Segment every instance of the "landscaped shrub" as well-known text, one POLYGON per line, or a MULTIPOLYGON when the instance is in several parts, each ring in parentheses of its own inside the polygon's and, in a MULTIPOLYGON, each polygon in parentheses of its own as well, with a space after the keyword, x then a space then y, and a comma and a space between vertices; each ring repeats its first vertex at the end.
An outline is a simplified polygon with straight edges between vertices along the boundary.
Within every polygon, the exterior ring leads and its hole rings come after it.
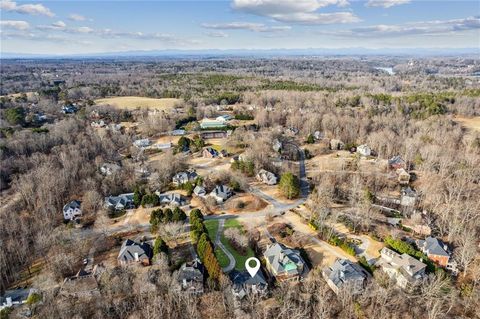
POLYGON ((281 178, 279 184, 279 188, 283 195, 289 199, 292 199, 298 197, 300 193, 300 182, 298 178, 294 175, 291 173, 286 173, 281 176, 281 178))
POLYGON ((168 247, 164 240, 159 236, 155 239, 153 250, 154 255, 156 255, 161 252, 168 254, 168 247))
POLYGON ((248 161, 236 160, 238 161, 234 161, 231 165, 232 170, 238 170, 250 177, 254 176, 254 165, 252 161, 248 161))
POLYGON ((153 193, 151 194, 146 194, 142 197, 141 204, 142 207, 154 207, 159 205, 160 203, 158 195, 157 195, 153 193))

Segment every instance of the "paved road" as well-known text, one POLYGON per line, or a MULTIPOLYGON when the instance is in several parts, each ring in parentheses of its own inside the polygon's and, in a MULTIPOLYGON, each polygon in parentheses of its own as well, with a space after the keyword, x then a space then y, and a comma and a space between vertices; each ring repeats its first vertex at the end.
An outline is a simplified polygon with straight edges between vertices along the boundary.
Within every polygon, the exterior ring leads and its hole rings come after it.
POLYGON ((236 264, 236 261, 234 257, 230 252, 223 244, 220 239, 223 232, 224 225, 225 221, 225 219, 219 219, 218 224, 218 229, 216 234, 215 243, 216 248, 217 246, 225 253, 229 260, 229 264, 225 267, 221 268, 225 273, 227 273, 233 270, 236 264))

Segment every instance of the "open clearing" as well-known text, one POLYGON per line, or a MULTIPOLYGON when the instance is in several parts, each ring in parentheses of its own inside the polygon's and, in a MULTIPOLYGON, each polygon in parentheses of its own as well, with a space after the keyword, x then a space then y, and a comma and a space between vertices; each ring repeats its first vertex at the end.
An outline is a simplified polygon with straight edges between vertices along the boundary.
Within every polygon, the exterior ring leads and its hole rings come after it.
POLYGON ((95 100, 96 105, 106 104, 114 106, 121 109, 133 110, 138 108, 142 108, 160 110, 167 110, 172 108, 178 103, 182 101, 181 99, 169 98, 159 98, 161 99, 143 97, 129 96, 123 97, 114 97, 106 98, 95 100))
POLYGON ((471 129, 476 131, 480 131, 480 117, 474 117, 470 118, 457 116, 453 120, 459 123, 463 126, 467 128, 467 129, 471 129))

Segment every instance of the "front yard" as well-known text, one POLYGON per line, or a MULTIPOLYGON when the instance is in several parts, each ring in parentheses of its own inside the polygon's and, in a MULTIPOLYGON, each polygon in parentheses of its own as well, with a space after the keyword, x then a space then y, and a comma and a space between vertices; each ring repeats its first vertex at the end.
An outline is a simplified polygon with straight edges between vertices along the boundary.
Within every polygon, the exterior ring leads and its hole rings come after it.
MULTIPOLYGON (((224 228, 220 237, 220 240, 226 248, 233 256, 235 260, 235 269, 239 271, 245 270, 245 263, 247 259, 254 256, 253 250, 248 246, 246 253, 243 255, 235 249, 233 247, 230 242, 225 236, 223 232, 229 228, 238 228, 243 232, 243 227, 238 220, 234 219, 226 219, 225 221, 224 228)), ((208 234, 214 244, 217 235, 219 223, 218 220, 208 220, 204 222, 208 234)), ((221 267, 225 267, 229 265, 229 260, 225 253, 218 247, 215 250, 215 255, 221 267)))

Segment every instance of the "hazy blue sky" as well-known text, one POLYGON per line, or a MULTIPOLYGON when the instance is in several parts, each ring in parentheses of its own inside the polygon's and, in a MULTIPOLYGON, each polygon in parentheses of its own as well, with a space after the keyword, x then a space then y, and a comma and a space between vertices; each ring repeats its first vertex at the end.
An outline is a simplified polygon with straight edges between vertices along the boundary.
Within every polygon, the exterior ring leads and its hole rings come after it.
POLYGON ((1 0, 1 52, 62 54, 107 52, 139 50, 184 49, 260 49, 283 48, 347 48, 354 47, 377 48, 471 48, 480 46, 480 1, 380 0, 354 1, 340 0, 275 0, 185 1, 74 1, 70 0, 50 1, 23 1, 1 0))

